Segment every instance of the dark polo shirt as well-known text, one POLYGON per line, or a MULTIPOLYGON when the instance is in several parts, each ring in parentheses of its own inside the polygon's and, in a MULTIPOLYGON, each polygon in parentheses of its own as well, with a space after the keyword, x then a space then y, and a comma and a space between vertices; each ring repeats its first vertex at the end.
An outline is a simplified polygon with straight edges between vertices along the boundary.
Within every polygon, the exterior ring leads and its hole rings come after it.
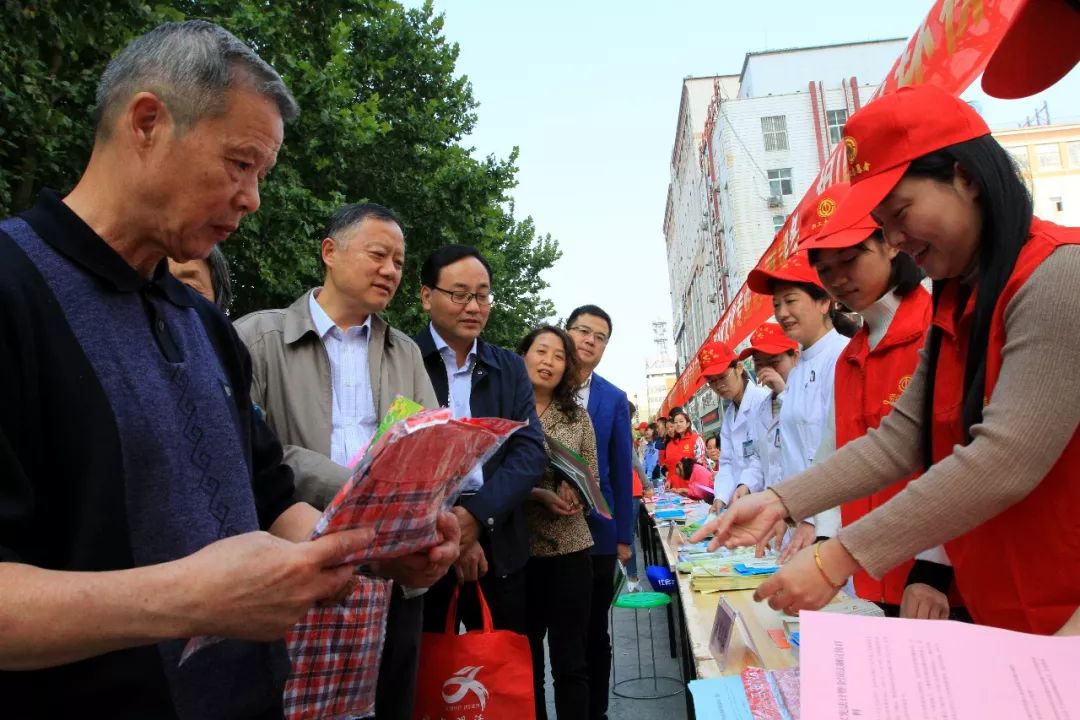
MULTIPOLYGON (((268 527, 292 502, 293 482, 276 439, 251 407, 249 356, 226 318, 213 306, 171 277, 163 261, 150 281, 140 276, 53 193, 45 192, 34 209, 0 223, 0 560, 65 571, 101 571, 133 568, 178 559, 227 536, 268 527)), ((281 691, 288 666, 283 643, 222 642, 198 653, 181 668, 178 662, 184 639, 111 653, 56 668, 23 672, 0 672, 0 692, 6 717, 215 718, 281 717, 281 691)))

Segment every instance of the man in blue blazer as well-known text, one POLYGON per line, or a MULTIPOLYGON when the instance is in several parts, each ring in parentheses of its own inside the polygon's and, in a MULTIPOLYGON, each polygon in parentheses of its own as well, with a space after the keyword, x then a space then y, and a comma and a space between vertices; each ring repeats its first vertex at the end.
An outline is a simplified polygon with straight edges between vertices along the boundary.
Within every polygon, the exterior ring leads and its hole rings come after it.
POLYGON ((592 549, 593 571, 592 607, 587 648, 590 682, 590 719, 601 720, 607 717, 611 660, 611 641, 608 631, 608 612, 613 596, 615 561, 624 563, 630 558, 634 526, 632 488, 632 441, 627 394, 595 373, 609 342, 613 325, 607 312, 594 305, 583 305, 570 314, 565 328, 574 340, 582 371, 579 401, 588 411, 595 431, 601 487, 613 514, 613 520, 605 520, 594 513, 588 518, 595 545, 592 549))
MULTIPOLYGON (((429 590, 425 598, 424 625, 429 632, 443 632, 451 595, 459 583, 479 580, 496 628, 526 634, 526 601, 524 568, 531 552, 523 505, 544 472, 548 462, 541 426, 536 414, 534 392, 521 356, 489 344, 479 338, 488 320, 492 298, 491 267, 478 250, 470 246, 448 245, 433 251, 421 268, 421 301, 432 322, 415 337, 440 405, 450 407, 456 417, 498 417, 527 422, 486 463, 473 469, 462 485, 462 495, 453 509, 462 531, 457 573, 449 573, 429 590)), ((481 627, 475 591, 464 590, 459 602, 459 617, 471 630, 481 627)))

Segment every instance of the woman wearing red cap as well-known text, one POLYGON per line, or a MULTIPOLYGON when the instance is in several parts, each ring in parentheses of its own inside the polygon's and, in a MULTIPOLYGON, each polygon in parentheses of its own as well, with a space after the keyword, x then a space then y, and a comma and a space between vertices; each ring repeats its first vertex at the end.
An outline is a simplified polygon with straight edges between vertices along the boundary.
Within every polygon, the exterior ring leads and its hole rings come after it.
MULTIPOLYGON (((836 310, 804 253, 792 255, 780 269, 772 271, 756 269, 749 274, 747 284, 752 291, 772 296, 775 318, 785 334, 801 346, 800 362, 790 371, 779 413, 781 477, 788 478, 802 472, 813 463, 826 416, 833 402, 835 362, 849 339, 835 330, 836 310)), ((785 549, 789 555, 812 543, 816 537, 832 537, 840 524, 839 507, 823 508, 818 514, 804 518, 786 541, 785 549)))
MULTIPOLYGON (((861 317, 864 323, 837 360, 835 382, 840 391, 825 426, 815 462, 825 462, 839 448, 879 425, 912 378, 931 318, 931 297, 920 284, 924 276, 910 256, 887 244, 877 224, 869 217, 852 228, 828 235, 811 236, 801 246, 831 297, 861 317)), ((920 553, 889 571, 880 581, 861 570, 853 578, 857 596, 881 605, 888 616, 943 620, 950 615, 949 591, 954 573, 943 548, 939 546, 920 553)), ((850 525, 900 492, 907 483, 903 481, 864 498, 841 505, 841 525, 850 525)), ((846 183, 825 192, 839 202, 848 190, 846 183)))
POLYGON ((726 401, 720 433, 720 453, 719 466, 713 483, 714 509, 718 512, 729 504, 736 487, 745 486, 755 491, 764 489, 764 478, 758 456, 756 438, 751 418, 755 416, 759 405, 767 399, 769 393, 751 380, 744 366, 740 364, 738 356, 723 342, 710 342, 703 346, 698 355, 701 377, 720 398, 726 401))
POLYGON ((689 415, 680 408, 671 413, 671 424, 674 429, 674 433, 667 443, 664 452, 665 466, 668 470, 667 477, 669 488, 677 492, 682 491, 687 491, 689 487, 688 483, 677 475, 676 467, 682 458, 690 458, 703 465, 707 465, 704 443, 700 436, 693 431, 689 415))
MULTIPOLYGON (((739 356, 740 361, 752 357, 759 382, 768 392, 768 396, 758 407, 753 420, 755 435, 765 488, 778 484, 783 479, 780 461, 781 438, 779 424, 779 413, 786 390, 786 383, 791 371, 799 361, 799 344, 786 336, 779 325, 770 322, 762 324, 751 336, 750 345, 739 356)), ((733 495, 734 500, 752 490, 744 485, 738 485, 733 495)))
POLYGON ((967 103, 931 86, 918 86, 883 96, 853 115, 844 130, 852 188, 823 232, 847 229, 870 213, 882 226, 887 242, 912 256, 935 282, 933 323, 923 357, 908 386, 878 430, 847 444, 827 461, 767 492, 741 498, 716 525, 716 543, 745 544, 765 538, 777 520, 802 518, 831 505, 871 495, 917 471, 923 473, 889 501, 843 529, 836 538, 804 551, 756 591, 774 607, 794 610, 824 606, 845 578, 863 569, 878 578, 918 552, 944 542, 965 604, 978 623, 1042 634, 1075 630, 1080 594, 1080 443, 1077 433, 1080 410, 1075 384, 1051 381, 1080 358, 1080 231, 1033 218, 1031 200, 1008 154, 991 137, 987 125, 967 103))

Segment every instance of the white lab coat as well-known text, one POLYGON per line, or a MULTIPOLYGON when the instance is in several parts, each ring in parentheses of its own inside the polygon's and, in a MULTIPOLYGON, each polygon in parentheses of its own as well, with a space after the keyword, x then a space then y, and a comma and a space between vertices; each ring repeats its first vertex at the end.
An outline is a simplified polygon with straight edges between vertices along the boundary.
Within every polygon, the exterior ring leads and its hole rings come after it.
MULTIPOLYGON (((779 409, 774 416, 772 407, 773 396, 771 391, 766 398, 760 403, 753 417, 756 444, 764 482, 765 489, 773 487, 781 482, 783 478, 780 456, 782 439, 780 434, 779 409)), ((779 398, 781 406, 787 391, 780 393, 779 398)))
MULTIPOLYGON (((779 417, 781 448, 780 457, 782 477, 786 479, 807 469, 814 461, 829 411, 834 402, 835 367, 837 359, 850 340, 833 329, 807 349, 803 349, 798 363, 789 374, 779 417)), ((835 536, 840 524, 840 510, 837 506, 805 520, 816 525, 817 536, 835 536)))
POLYGON ((734 403, 729 403, 725 410, 720 432, 720 464, 714 479, 714 498, 729 504, 734 490, 741 484, 745 485, 753 492, 764 490, 764 479, 758 454, 756 419, 761 402, 768 402, 770 391, 748 380, 740 405, 736 407, 734 403))

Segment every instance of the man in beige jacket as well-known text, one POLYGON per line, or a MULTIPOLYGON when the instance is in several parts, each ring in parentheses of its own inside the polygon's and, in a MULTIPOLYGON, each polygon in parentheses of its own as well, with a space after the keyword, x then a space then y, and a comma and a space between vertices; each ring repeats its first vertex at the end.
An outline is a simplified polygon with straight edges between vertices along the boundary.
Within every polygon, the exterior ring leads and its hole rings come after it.
MULTIPOLYGON (((374 434, 379 421, 398 394, 433 409, 439 405, 417 346, 408 336, 390 327, 378 314, 386 308, 399 286, 406 247, 400 222, 391 210, 375 204, 349 204, 334 212, 320 247, 326 270, 324 285, 307 292, 288 308, 256 312, 239 319, 234 326, 251 353, 253 366, 252 400, 264 411, 268 423, 284 445, 286 462, 294 470, 297 496, 322 510, 351 475, 349 467, 374 434)), ((440 529, 447 541, 431 550, 378 565, 375 571, 396 581, 392 596, 376 695, 376 717, 411 719, 424 600, 414 588, 425 588, 437 581, 457 558, 457 520, 448 513, 440 518, 440 529)))

